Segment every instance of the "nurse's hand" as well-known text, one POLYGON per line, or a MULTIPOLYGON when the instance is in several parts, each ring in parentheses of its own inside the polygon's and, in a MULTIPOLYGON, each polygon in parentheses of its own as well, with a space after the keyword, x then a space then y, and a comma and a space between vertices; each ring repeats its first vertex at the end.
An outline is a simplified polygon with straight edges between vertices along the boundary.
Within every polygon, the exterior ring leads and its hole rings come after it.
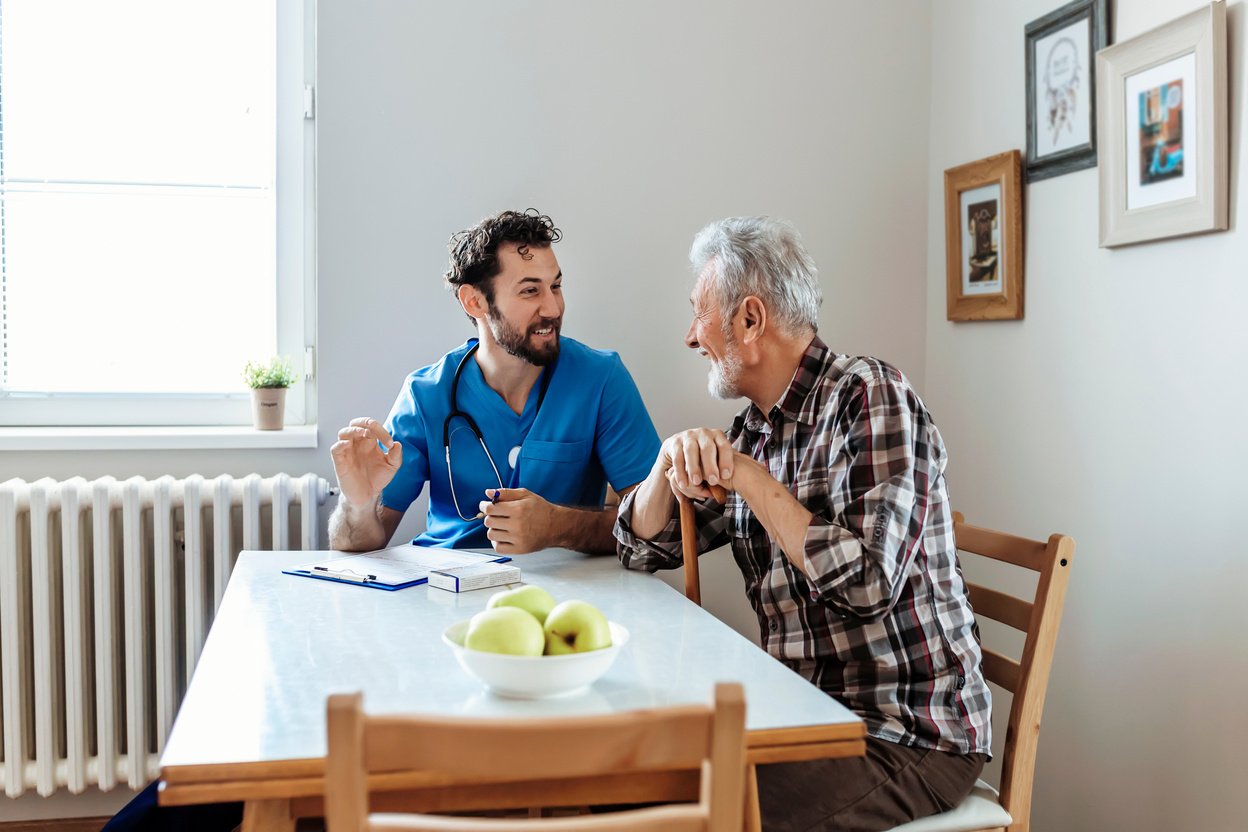
POLYGON ((491 500, 482 501, 479 506, 487 531, 487 536, 495 550, 501 554, 522 554, 534 552, 553 545, 557 507, 526 488, 487 489, 486 494, 491 500), (492 501, 496 490, 498 494, 497 502, 492 501))
POLYGON ((331 457, 344 500, 354 506, 371 506, 397 473, 402 461, 401 444, 394 441, 380 423, 373 419, 364 417, 351 420, 350 425, 338 432, 338 440, 331 448, 331 457), (378 442, 387 449, 384 453, 378 442))

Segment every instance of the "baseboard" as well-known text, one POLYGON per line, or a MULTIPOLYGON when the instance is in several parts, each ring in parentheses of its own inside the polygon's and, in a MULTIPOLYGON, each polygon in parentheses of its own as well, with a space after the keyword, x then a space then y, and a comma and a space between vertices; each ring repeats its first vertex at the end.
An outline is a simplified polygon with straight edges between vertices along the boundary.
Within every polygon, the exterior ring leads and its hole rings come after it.
POLYGON ((96 817, 94 818, 82 818, 31 820, 11 822, 0 822, 0 832, 98 832, 111 819, 107 817, 96 817))

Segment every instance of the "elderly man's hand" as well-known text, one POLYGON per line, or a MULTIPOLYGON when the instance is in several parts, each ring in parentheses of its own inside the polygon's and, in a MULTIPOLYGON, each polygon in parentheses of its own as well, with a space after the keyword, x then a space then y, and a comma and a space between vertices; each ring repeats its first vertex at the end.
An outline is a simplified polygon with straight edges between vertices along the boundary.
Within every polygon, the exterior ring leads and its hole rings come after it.
POLYGON ((553 545, 557 508, 540 496, 524 488, 505 488, 487 490, 487 496, 493 496, 493 492, 498 491, 498 502, 482 501, 479 506, 487 530, 487 536, 495 550, 501 554, 521 554, 530 553, 553 545))
POLYGON ((736 454, 725 434, 717 429, 697 428, 678 433, 663 442, 660 454, 665 474, 675 493, 694 499, 704 499, 713 495, 707 485, 715 485, 732 491, 736 454))

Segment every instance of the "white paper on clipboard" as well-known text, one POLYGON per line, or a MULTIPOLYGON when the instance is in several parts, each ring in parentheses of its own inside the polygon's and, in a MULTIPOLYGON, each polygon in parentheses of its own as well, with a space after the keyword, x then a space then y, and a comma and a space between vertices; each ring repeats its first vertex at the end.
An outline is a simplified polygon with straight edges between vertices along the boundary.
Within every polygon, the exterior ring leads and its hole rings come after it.
POLYGON ((393 586, 425 581, 431 569, 443 569, 485 563, 507 561, 511 558, 494 554, 483 554, 444 548, 425 547, 409 543, 372 552, 348 555, 297 567, 301 571, 324 574, 332 577, 393 586))

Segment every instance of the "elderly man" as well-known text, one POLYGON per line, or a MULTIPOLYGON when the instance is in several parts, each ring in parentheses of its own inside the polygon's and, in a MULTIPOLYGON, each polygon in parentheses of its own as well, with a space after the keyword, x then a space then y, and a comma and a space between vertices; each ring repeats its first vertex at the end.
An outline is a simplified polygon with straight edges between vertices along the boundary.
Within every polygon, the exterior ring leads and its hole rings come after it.
POLYGON ((816 335, 820 291, 813 262, 790 224, 766 218, 729 218, 706 227, 696 238, 690 256, 697 277, 686 344, 710 360, 709 388, 714 397, 749 399, 727 433, 702 427, 667 438, 646 480, 622 502, 615 530, 623 565, 651 571, 681 566, 676 494, 696 501, 700 553, 730 543, 760 624, 763 649, 859 714, 869 726, 865 758, 759 766, 758 785, 765 830, 880 830, 954 807, 968 793, 990 753, 990 696, 982 671, 978 633, 959 566, 944 474, 946 453, 939 433, 919 396, 899 371, 880 360, 836 354, 816 335), (729 490, 726 506, 710 500, 709 484, 729 490))

